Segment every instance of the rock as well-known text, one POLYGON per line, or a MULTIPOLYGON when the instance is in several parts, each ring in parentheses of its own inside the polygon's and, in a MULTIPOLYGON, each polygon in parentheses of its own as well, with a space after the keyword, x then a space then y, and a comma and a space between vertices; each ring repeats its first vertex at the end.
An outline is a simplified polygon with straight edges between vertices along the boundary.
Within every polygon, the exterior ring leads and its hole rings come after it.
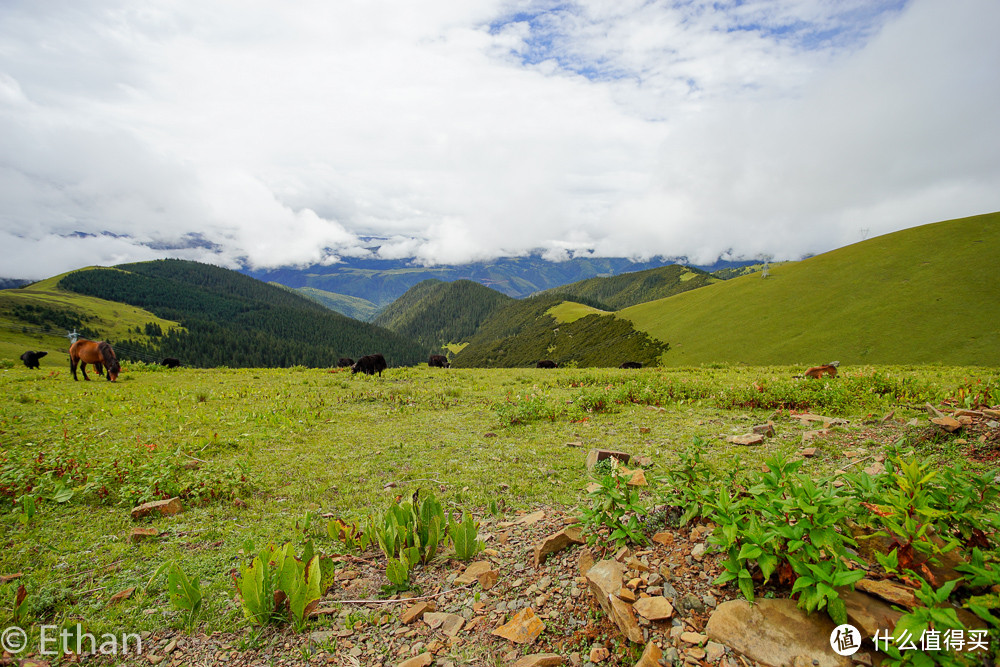
POLYGON ((628 470, 629 481, 628 479, 627 485, 632 486, 648 486, 648 483, 645 477, 643 469, 628 470))
POLYGON ((593 555, 590 549, 582 549, 578 559, 578 571, 581 576, 586 576, 587 573, 594 564, 594 560, 593 555))
POLYGON ((731 436, 727 437, 727 441, 733 444, 748 446, 753 446, 762 444, 764 441, 764 436, 760 434, 748 434, 736 436, 731 436))
POLYGON ((561 656, 551 653, 537 654, 527 655, 522 657, 513 663, 511 667, 546 667, 563 665, 565 661, 561 656))
POLYGON ((664 546, 672 546, 674 541, 674 537, 672 533, 664 531, 654 534, 652 538, 653 542, 660 544, 664 546))
POLYGON ((589 654, 589 660, 594 663, 600 663, 607 659, 610 655, 610 651, 604 646, 593 646, 589 654))
POLYGON ((541 510, 520 517, 512 523, 516 525, 533 525, 545 517, 545 513, 541 510))
POLYGON ((134 520, 139 519, 151 514, 156 513, 162 516, 169 516, 174 515, 182 511, 182 505, 178 496, 167 500, 155 501, 144 504, 136 507, 131 510, 131 516, 134 520))
POLYGON ((767 437, 775 437, 775 429, 773 421, 768 421, 766 424, 758 425, 752 428, 753 433, 767 437))
POLYGON ((616 596, 612 595, 609 599, 611 610, 608 615, 626 638, 635 643, 643 643, 643 634, 636 619, 631 605, 623 601, 616 596))
POLYGON ((945 431, 950 433, 962 428, 962 423, 952 417, 946 416, 934 418, 932 418, 931 422, 939 426, 945 431))
POLYGON ((586 468, 591 471, 598 462, 608 458, 614 458, 623 464, 627 463, 630 459, 630 455, 626 453, 609 450, 593 449, 589 451, 586 461, 586 468))
POLYGON ((111 596, 108 600, 106 604, 109 605, 115 604, 131 597, 135 590, 135 587, 130 587, 111 596))
POLYGON ((816 456, 819 450, 815 447, 808 447, 800 451, 800 455, 805 458, 811 458, 816 456))
POLYGON ((496 571, 491 570, 486 572, 481 573, 478 578, 478 581, 482 590, 487 591, 491 590, 496 584, 499 576, 496 571))
POLYGON ((463 573, 454 580, 455 585, 468 585, 478 580, 480 574, 490 571, 492 567, 490 563, 486 561, 478 561, 469 565, 463 573))
POLYGON ((633 604, 634 610, 641 616, 651 621, 656 621, 668 619, 673 615, 674 610, 672 605, 662 595, 640 599, 633 604))
POLYGON ((141 541, 145 539, 157 537, 159 535, 159 531, 153 527, 136 527, 131 530, 128 540, 133 543, 141 541))
POLYGON ((713 663, 719 660, 724 656, 726 649, 724 645, 713 641, 709 641, 704 648, 706 654, 705 656, 705 660, 711 663, 713 663))
POLYGON ((886 580, 876 580, 865 578, 856 582, 855 589, 878 597, 891 603, 912 609, 919 604, 914 593, 914 589, 886 580))
POLYGON ((535 566, 537 567, 544 563, 550 554, 560 551, 573 544, 583 544, 582 532, 580 526, 569 526, 547 537, 543 540, 535 545, 534 553, 535 557, 535 566))
POLYGON ((531 607, 527 607, 515 615, 509 622, 493 630, 491 634, 501 637, 518 644, 532 644, 545 629, 545 625, 534 613, 531 607))
POLYGON ((625 568, 620 562, 612 559, 607 559, 601 561, 590 568, 585 576, 590 590, 599 603, 606 614, 610 615, 611 610, 609 598, 617 594, 622 587, 623 575, 625 568))
POLYGON ((409 625, 417 620, 421 619, 424 614, 428 612, 434 612, 436 609, 436 604, 432 601, 423 601, 415 604, 406 609, 400 616, 400 622, 405 625, 409 625))
POLYGON ((830 635, 836 626, 824 612, 808 615, 797 607, 794 601, 786 599, 765 599, 756 599, 753 606, 743 599, 723 602, 710 617, 706 630, 709 639, 727 646, 750 659, 772 667, 791 664, 797 655, 805 655, 813 658, 815 667, 851 667, 851 658, 834 654, 829 642, 830 635))
POLYGON ((659 667, 662 656, 662 651, 653 641, 649 641, 646 645, 645 649, 639 660, 635 663, 635 667, 659 667))
POLYGON ((874 637, 878 631, 884 630, 892 634, 898 621, 903 614, 891 608, 888 604, 877 598, 861 591, 851 590, 845 587, 836 589, 840 598, 845 604, 847 612, 848 622, 859 629, 863 637, 874 637))
POLYGON ((708 640, 708 637, 704 634, 693 632, 683 632, 680 636, 681 641, 689 644, 696 645, 702 644, 708 640))
POLYGON ((464 624, 465 620, 463 617, 456 614, 433 612, 426 612, 423 616, 422 620, 433 630, 439 628, 450 637, 456 636, 464 624))
POLYGON ((705 543, 697 543, 692 549, 691 553, 691 557, 696 561, 701 562, 704 558, 706 547, 705 543))
POLYGON ((429 667, 434 661, 434 655, 428 651, 417 656, 404 661, 404 662, 398 664, 397 667, 429 667))

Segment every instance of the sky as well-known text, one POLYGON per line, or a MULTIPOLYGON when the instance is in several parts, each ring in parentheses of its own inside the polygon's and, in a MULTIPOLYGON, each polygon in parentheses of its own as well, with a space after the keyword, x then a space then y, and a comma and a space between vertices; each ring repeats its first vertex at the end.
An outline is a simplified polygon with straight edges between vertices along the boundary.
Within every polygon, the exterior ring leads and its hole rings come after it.
POLYGON ((534 253, 556 261, 581 254, 635 258, 684 257, 698 265, 724 258, 796 259, 920 224, 1000 210, 1000 3, 995 0, 421 0, 169 0, 5 0, 0 3, 0 277, 39 279, 84 266, 173 257, 251 269, 333 263, 356 257, 411 259, 420 265, 451 264, 534 253))

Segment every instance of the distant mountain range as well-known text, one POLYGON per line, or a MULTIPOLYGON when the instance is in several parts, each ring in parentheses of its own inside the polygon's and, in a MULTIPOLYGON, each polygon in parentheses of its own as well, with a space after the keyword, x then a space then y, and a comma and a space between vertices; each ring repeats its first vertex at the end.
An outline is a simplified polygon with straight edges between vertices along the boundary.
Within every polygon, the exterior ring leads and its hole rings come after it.
MULTIPOLYGON (((675 264, 676 260, 661 257, 646 261, 635 261, 624 258, 578 257, 560 262, 549 261, 537 256, 500 258, 490 261, 450 266, 423 267, 414 265, 411 260, 346 259, 341 263, 323 266, 317 265, 301 269, 289 268, 241 271, 264 282, 273 282, 294 288, 309 288, 320 291, 329 299, 336 300, 328 294, 353 297, 369 303, 364 308, 380 310, 397 299, 413 286, 425 280, 434 279, 448 282, 467 280, 479 283, 516 299, 590 278, 612 276, 675 264)), ((711 266, 698 268, 709 271, 751 264, 753 262, 733 262, 719 261, 711 266)))

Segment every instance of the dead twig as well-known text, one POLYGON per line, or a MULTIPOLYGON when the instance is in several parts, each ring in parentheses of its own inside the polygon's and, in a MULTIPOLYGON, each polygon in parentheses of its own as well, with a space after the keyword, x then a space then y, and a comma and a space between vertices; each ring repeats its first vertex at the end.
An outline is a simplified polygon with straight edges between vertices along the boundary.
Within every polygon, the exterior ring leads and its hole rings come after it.
MULTIPOLYGON (((385 600, 371 599, 343 600, 334 600, 333 602, 337 604, 352 604, 381 605, 401 603, 407 603, 432 599, 469 589, 475 586, 479 582, 474 582, 459 588, 454 588, 434 594, 409 598, 398 598, 385 600)), ((336 613, 340 610, 331 608, 318 608, 312 612, 312 615, 320 615, 336 613)))

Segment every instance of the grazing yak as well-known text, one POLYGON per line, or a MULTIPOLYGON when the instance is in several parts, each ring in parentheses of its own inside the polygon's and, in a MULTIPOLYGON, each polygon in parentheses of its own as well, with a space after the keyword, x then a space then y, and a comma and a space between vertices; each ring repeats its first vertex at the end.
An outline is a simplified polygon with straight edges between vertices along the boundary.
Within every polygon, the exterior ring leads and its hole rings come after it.
POLYGON ((450 362, 448 361, 446 356, 438 354, 433 354, 429 356, 428 365, 429 367, 450 368, 450 362))
POLYGON ((176 358, 169 357, 165 358, 161 361, 161 365, 168 368, 176 368, 182 365, 180 361, 176 358))
POLYGON ((804 377, 808 378, 821 379, 825 373, 830 377, 837 377, 837 368, 839 365, 839 361, 835 361, 828 364, 809 368, 804 372, 804 377))
POLYGON ((374 354, 361 357, 352 367, 352 375, 361 372, 370 375, 377 373, 380 377, 383 370, 387 369, 387 364, 382 354, 374 354))
POLYGON ((47 355, 47 352, 43 351, 27 351, 20 356, 20 358, 28 369, 36 369, 40 368, 39 359, 47 355))
POLYGON ((557 368, 557 363, 551 360, 543 359, 545 360, 539 360, 536 364, 536 368, 557 368))
POLYGON ((631 361, 627 361, 622 363, 619 367, 621 369, 637 369, 642 368, 642 363, 638 362, 631 361))
POLYGON ((353 358, 343 357, 338 359, 338 367, 342 368, 349 367, 353 366, 355 362, 353 358))

